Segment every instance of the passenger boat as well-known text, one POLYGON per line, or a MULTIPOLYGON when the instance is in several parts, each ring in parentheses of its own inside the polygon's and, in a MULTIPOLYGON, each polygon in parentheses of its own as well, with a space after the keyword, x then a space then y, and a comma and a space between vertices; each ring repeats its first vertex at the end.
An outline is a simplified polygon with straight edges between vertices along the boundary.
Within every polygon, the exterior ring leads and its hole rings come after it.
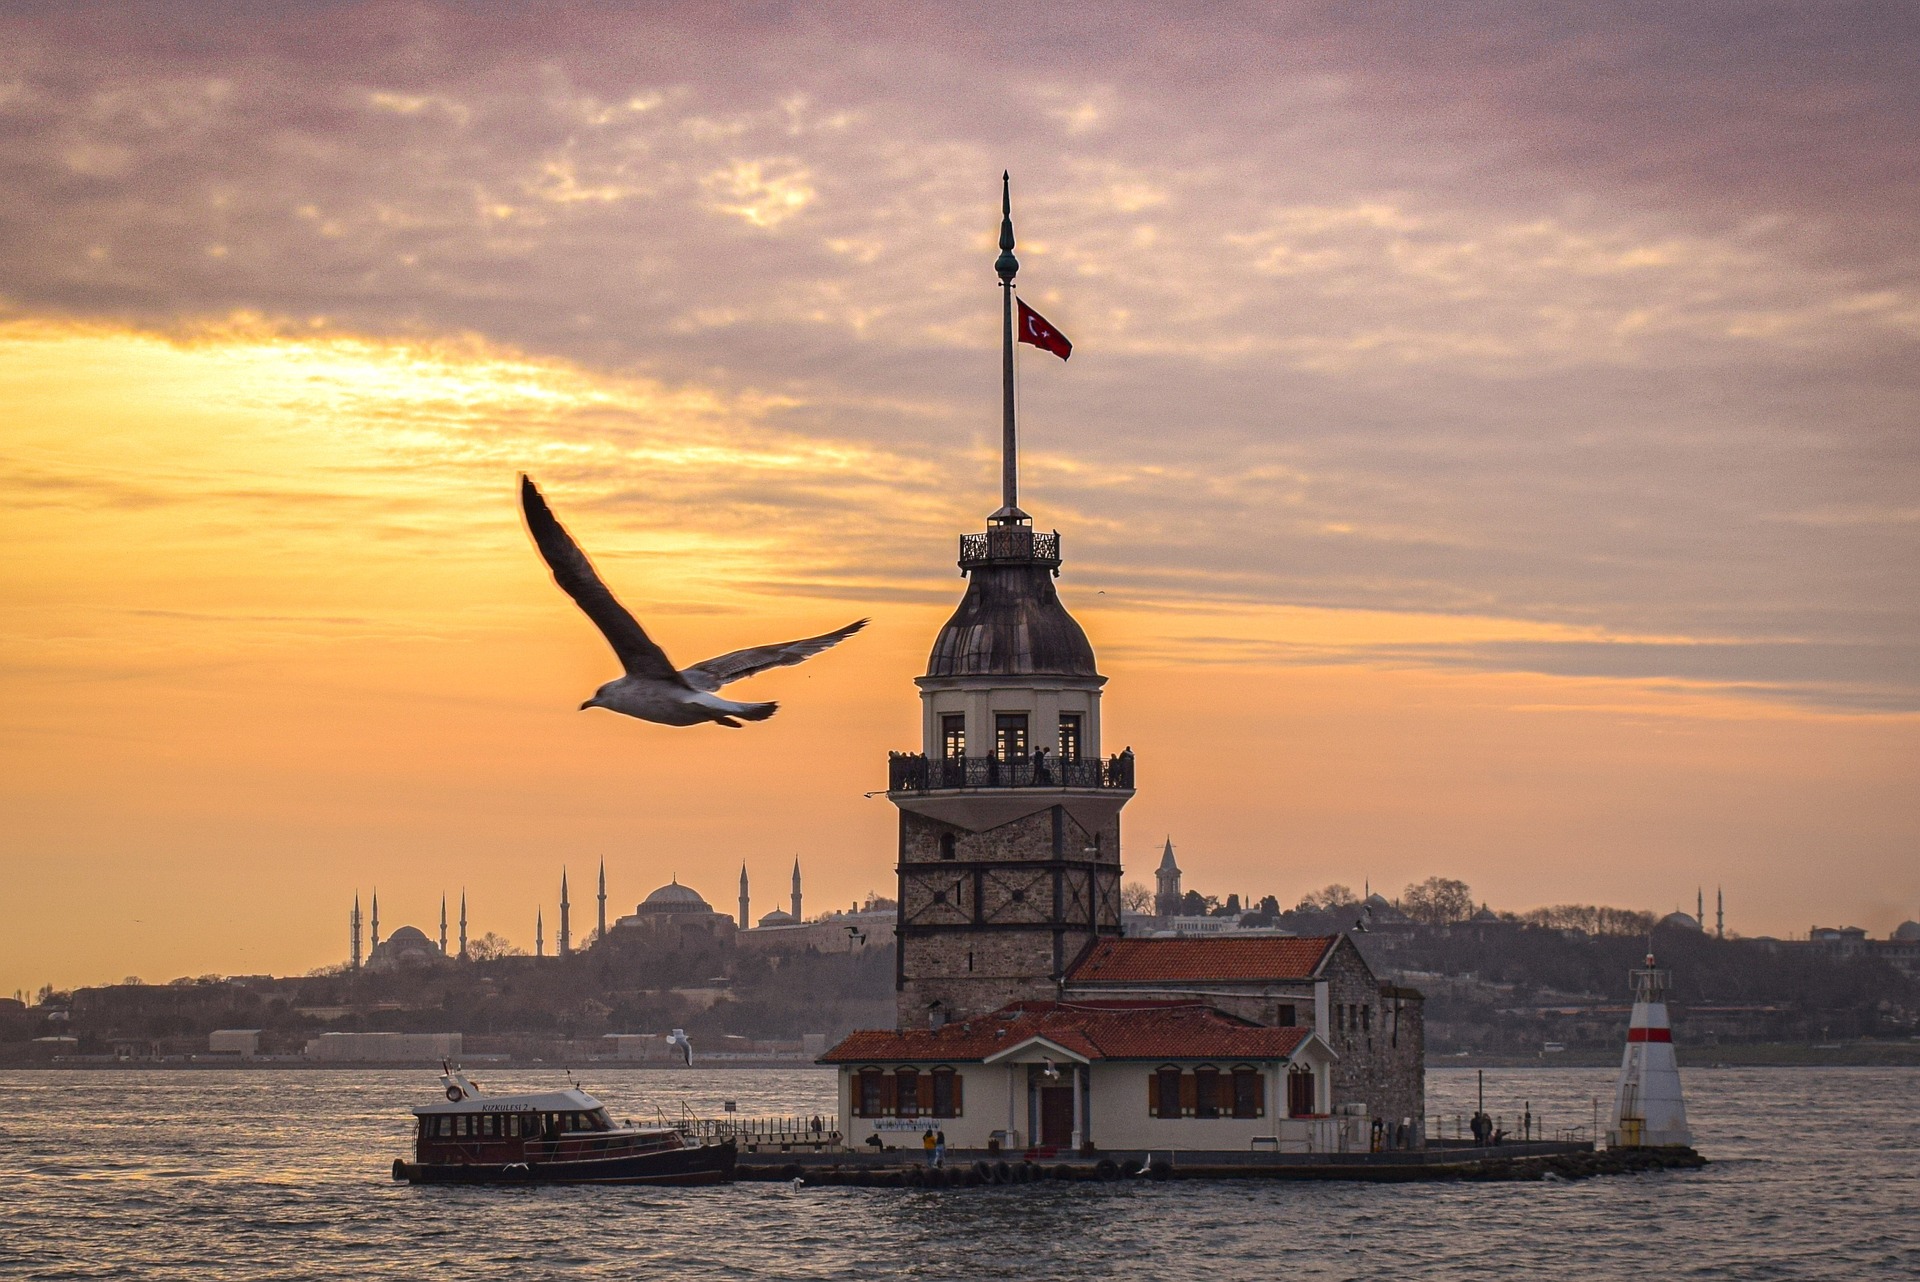
POLYGON ((446 1101, 412 1108, 417 1121, 414 1160, 395 1159, 392 1178, 416 1183, 525 1182, 588 1183, 707 1184, 731 1180, 737 1149, 732 1138, 716 1144, 692 1142, 673 1128, 616 1125, 601 1102, 576 1086, 553 1092, 492 1096, 458 1071, 450 1068, 441 1077, 446 1101))

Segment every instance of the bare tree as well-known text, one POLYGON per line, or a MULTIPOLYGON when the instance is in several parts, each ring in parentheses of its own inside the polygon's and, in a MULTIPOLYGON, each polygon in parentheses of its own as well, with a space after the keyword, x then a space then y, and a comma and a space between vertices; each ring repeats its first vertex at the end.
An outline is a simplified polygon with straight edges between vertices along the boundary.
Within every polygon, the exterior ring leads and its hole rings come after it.
POLYGON ((1474 913, 1474 903, 1469 886, 1461 881, 1431 876, 1424 882, 1408 886, 1403 893, 1400 908, 1410 917, 1425 924, 1439 926, 1467 920, 1474 913))
POLYGON ((488 932, 477 939, 469 942, 468 949, 469 958, 476 961, 487 961, 505 957, 524 956, 524 951, 503 937, 493 932, 488 932))
POLYGON ((1351 888, 1342 884, 1333 883, 1317 891, 1310 892, 1302 898, 1295 911, 1306 913, 1335 911, 1356 904, 1359 898, 1351 888))
POLYGON ((1132 881, 1124 884, 1121 891, 1121 899, 1123 910, 1134 913, 1147 914, 1153 912, 1155 901, 1155 893, 1148 885, 1139 881, 1132 881))

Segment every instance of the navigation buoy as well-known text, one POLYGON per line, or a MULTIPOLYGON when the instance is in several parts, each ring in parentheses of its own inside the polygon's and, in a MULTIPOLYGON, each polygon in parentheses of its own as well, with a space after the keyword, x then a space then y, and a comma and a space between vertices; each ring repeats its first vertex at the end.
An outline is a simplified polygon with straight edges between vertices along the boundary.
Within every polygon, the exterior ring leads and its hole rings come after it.
POLYGON ((1655 957, 1648 953, 1645 968, 1631 972, 1635 997, 1607 1140, 1609 1148, 1689 1146, 1691 1141, 1664 996, 1669 986, 1669 973, 1655 968, 1655 957))

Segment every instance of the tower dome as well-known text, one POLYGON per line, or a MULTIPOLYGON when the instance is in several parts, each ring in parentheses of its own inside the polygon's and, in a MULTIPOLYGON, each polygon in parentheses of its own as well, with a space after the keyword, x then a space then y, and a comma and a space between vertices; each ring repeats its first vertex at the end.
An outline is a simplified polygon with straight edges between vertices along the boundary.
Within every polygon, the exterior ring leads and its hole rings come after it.
POLYGON ((1060 563, 1058 534, 1038 533, 1025 526, 992 526, 984 533, 963 538, 960 566, 969 574, 968 588, 956 611, 936 636, 928 662, 927 677, 1008 676, 1047 675, 1097 677, 1094 653, 1085 632, 1060 601, 1052 579, 1060 563))

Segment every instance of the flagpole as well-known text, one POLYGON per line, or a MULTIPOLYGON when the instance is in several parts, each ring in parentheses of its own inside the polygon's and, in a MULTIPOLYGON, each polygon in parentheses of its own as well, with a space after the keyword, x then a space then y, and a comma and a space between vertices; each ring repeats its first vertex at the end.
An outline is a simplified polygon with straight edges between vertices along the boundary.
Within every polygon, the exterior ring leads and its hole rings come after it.
POLYGON ((1025 518, 1017 503, 1018 482, 1014 377, 1014 326, 1013 283, 1020 264, 1014 254, 1015 240, 1010 210, 1010 174, 1003 171, 1003 218, 998 242, 1001 252, 995 264, 1003 293, 1003 507, 992 519, 998 524, 1015 524, 1025 518))

